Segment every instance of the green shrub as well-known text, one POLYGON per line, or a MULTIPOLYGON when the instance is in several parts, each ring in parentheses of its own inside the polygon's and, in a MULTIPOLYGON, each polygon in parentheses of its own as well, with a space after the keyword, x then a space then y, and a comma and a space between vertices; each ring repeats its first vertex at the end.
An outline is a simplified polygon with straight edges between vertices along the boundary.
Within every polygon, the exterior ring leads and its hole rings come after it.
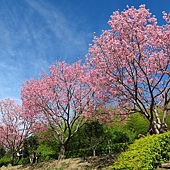
POLYGON ((14 160, 14 165, 26 165, 30 163, 29 157, 24 158, 22 157, 19 161, 16 157, 14 160))
POLYGON ((113 152, 113 153, 117 153, 124 152, 126 149, 127 151, 127 149, 129 145, 127 142, 125 143, 117 143, 112 145, 111 148, 113 152))
POLYGON ((4 166, 2 165, 7 166, 9 164, 10 160, 8 155, 6 155, 0 159, 0 167, 4 166))
POLYGON ((22 158, 19 162, 19 164, 24 165, 31 163, 30 162, 29 157, 25 158, 22 158))
POLYGON ((116 126, 111 128, 109 127, 105 127, 105 133, 103 138, 104 138, 103 142, 100 145, 97 151, 95 152, 98 153, 107 154, 111 152, 112 153, 119 153, 126 150, 130 144, 134 142, 137 135, 132 131, 128 130, 125 126, 116 126))
POLYGON ((129 120, 128 119, 126 123, 128 124, 126 125, 128 130, 129 129, 132 131, 136 132, 137 136, 139 134, 147 135, 148 132, 147 132, 149 124, 148 120, 146 120, 146 118, 142 115, 138 114, 140 113, 137 113, 130 115, 129 120))
POLYGON ((115 143, 133 143, 135 139, 136 135, 136 133, 127 129, 124 127, 119 126, 114 128, 112 133, 113 133, 112 137, 112 141, 115 143))
POLYGON ((52 148, 52 147, 45 144, 40 144, 35 152, 37 153, 35 154, 40 154, 40 161, 47 161, 54 158, 55 152, 52 148))
POLYGON ((87 157, 92 155, 92 151, 91 148, 85 148, 81 149, 68 151, 67 150, 65 154, 66 158, 72 158, 83 157, 87 157))
POLYGON ((157 165, 158 165, 167 160, 169 160, 170 152, 170 132, 169 132, 162 134, 158 135, 148 136, 145 137, 135 141, 134 143, 130 145, 126 152, 123 152, 118 159, 114 164, 114 165, 110 167, 111 169, 116 170, 149 170, 153 169, 152 170, 156 169, 157 165))

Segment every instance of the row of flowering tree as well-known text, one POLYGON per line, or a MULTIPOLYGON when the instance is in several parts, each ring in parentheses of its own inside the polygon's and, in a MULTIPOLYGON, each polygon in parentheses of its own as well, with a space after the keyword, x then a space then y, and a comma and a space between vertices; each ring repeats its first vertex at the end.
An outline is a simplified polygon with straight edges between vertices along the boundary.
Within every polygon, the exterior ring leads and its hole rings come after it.
MULTIPOLYGON (((94 44, 90 46, 85 66, 78 62, 69 65, 64 62, 58 62, 54 65, 50 66, 48 73, 44 71, 38 79, 31 79, 23 83, 21 91, 22 101, 22 110, 24 107, 24 113, 20 114, 23 119, 27 121, 34 120, 34 125, 31 129, 38 130, 34 128, 40 124, 51 129, 53 134, 60 143, 60 150, 59 159, 64 158, 65 149, 68 142, 74 135, 85 123, 89 119, 99 119, 105 122, 115 117, 112 115, 117 114, 116 118, 125 118, 131 113, 139 113, 145 116, 150 123, 150 127, 154 133, 160 133, 165 130, 166 122, 166 117, 170 109, 170 44, 170 26, 168 23, 170 20, 170 15, 163 13, 166 24, 162 26, 157 25, 156 19, 144 6, 140 6, 139 10, 132 7, 122 12, 114 12, 109 22, 111 29, 103 32, 100 37, 94 37, 94 44), (160 109, 163 113, 162 120, 160 117, 160 109), (110 112, 107 106, 115 109, 110 112), (114 107, 110 107, 110 102, 114 107)), ((1 139, 8 140, 13 137, 13 133, 15 125, 11 133, 8 128, 8 134, 3 137, 1 132, 1 139)), ((16 111, 9 111, 6 115, 16 115, 16 111)), ((1 123, 1 131, 5 131, 6 125, 1 123)), ((2 119, 2 122, 12 121, 17 122, 12 119, 6 121, 2 119)), ((25 127, 22 122, 18 127, 25 127)), ((5 144, 10 142, 0 140, 5 144)), ((3 109, 0 110, 3 114, 3 109)), ((18 146, 18 143, 13 146, 18 146)))
POLYGON ((87 66, 82 66, 80 62, 75 63, 71 65, 68 65, 64 62, 57 62, 56 65, 50 66, 50 72, 48 73, 43 72, 39 79, 33 79, 26 81, 22 88, 22 103, 27 113, 35 117, 43 124, 48 127, 52 129, 54 135, 60 143, 60 150, 59 159, 62 159, 64 156, 66 146, 68 142, 73 136, 86 122, 90 118, 94 116, 98 117, 100 116, 94 115, 99 107, 105 105, 105 100, 100 92, 100 89, 96 89, 99 87, 94 86, 94 81, 93 77, 95 73, 94 71, 89 71, 87 66))

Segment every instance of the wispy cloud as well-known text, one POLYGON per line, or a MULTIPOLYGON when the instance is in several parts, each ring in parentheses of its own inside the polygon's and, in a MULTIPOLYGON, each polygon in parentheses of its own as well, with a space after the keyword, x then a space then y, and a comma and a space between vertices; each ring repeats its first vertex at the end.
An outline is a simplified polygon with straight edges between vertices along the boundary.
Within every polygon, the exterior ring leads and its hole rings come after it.
POLYGON ((58 49, 58 51, 59 56, 61 54, 64 55, 59 57, 67 58, 68 57, 72 57, 77 54, 77 56, 79 52, 80 54, 85 51, 88 45, 87 40, 88 35, 80 31, 79 32, 75 32, 77 31, 75 27, 76 23, 71 22, 73 21, 68 20, 66 15, 63 14, 60 10, 55 7, 54 7, 49 3, 42 1, 29 1, 31 0, 27 1, 29 4, 34 10, 38 12, 38 13, 42 18, 44 22, 44 29, 49 30, 56 40, 56 53, 58 49))
POLYGON ((47 1, 38 1, 34 0, 22 1, 10 1, 2 0, 0 8, 0 99, 6 97, 19 98, 20 94, 20 83, 32 77, 37 77, 41 72, 42 68, 46 69, 58 59, 63 60, 70 62, 76 61, 79 57, 83 57, 87 51, 88 43, 89 38, 91 38, 89 32, 84 32, 80 30, 77 33, 77 28, 76 24, 71 21, 67 19, 67 15, 62 13, 57 7, 58 6, 53 7, 53 4, 47 1))

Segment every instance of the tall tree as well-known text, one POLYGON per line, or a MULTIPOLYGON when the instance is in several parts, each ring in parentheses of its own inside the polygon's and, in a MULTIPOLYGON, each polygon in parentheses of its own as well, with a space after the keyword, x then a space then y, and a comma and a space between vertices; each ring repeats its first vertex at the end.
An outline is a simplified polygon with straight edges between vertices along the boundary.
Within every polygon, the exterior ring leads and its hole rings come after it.
POLYGON ((26 81, 22 88, 22 99, 23 105, 29 114, 31 114, 38 118, 38 120, 50 127, 53 132, 54 136, 59 140, 60 144, 60 150, 59 159, 62 159, 64 156, 66 146, 68 142, 73 136, 84 124, 88 118, 92 116, 96 109, 101 105, 103 105, 104 101, 100 100, 99 93, 96 92, 97 88, 91 85, 93 80, 91 79, 93 72, 89 72, 85 66, 81 66, 80 62, 75 63, 71 65, 68 65, 64 62, 58 62, 54 65, 50 66, 50 71, 47 73, 43 72, 39 79, 33 79, 26 81))
POLYGON ((169 110, 170 96, 170 26, 168 23, 170 20, 170 14, 163 13, 164 17, 167 22, 167 24, 160 26, 157 23, 157 19, 146 9, 144 5, 141 5, 138 10, 132 7, 122 12, 115 11, 108 22, 111 29, 103 31, 100 37, 94 37, 94 44, 90 46, 88 55, 87 56, 87 64, 98 73, 98 80, 103 88, 104 94, 109 96, 112 101, 117 108, 118 113, 121 115, 127 115, 130 113, 137 112, 145 116, 148 120, 153 133, 160 133, 166 129, 166 117, 169 110), (162 107, 163 111, 163 116, 160 120, 158 107, 162 107))
POLYGON ((21 105, 17 104, 14 100, 7 98, 8 99, 1 100, 0 103, 0 144, 10 151, 10 164, 13 164, 14 156, 14 155, 22 146, 24 140, 29 134, 31 130, 32 122, 26 117, 21 105))

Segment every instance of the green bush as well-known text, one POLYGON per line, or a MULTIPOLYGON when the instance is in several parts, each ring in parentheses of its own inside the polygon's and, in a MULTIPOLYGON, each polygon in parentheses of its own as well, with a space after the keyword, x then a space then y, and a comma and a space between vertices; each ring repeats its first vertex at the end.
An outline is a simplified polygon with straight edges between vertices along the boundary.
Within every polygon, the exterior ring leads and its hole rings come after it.
MULTIPOLYGON (((137 135, 133 132, 127 129, 123 126, 119 126, 111 127, 105 126, 100 134, 98 138, 96 137, 97 140, 93 140, 96 141, 100 141, 100 144, 97 146, 96 151, 96 155, 99 155, 111 153, 119 153, 125 151, 128 147, 130 143, 133 143, 137 135)), ((90 139, 85 131, 86 130, 86 126, 85 126, 77 132, 69 142, 66 149, 66 153, 65 154, 66 158, 73 157, 81 157, 92 156, 93 154, 91 147, 90 149, 90 144, 89 139, 90 139)), ((92 133, 96 132, 94 128, 92 133)), ((93 139, 95 138, 93 135, 93 139)), ((90 124, 93 125, 95 124, 90 124)), ((89 133, 91 132, 90 130, 89 133)))
POLYGON ((14 165, 26 165, 30 163, 29 157, 24 158, 22 157, 19 161, 16 157, 14 160, 14 165))
POLYGON ((126 125, 128 130, 129 129, 132 131, 136 132, 137 136, 139 134, 147 135, 148 132, 147 132, 149 124, 148 120, 146 120, 146 118, 142 115, 138 114, 140 113, 137 113, 130 115, 129 120, 128 119, 126 123, 128 124, 126 125))
POLYGON ((19 164, 24 165, 31 163, 30 162, 29 157, 25 157, 27 158, 22 158, 19 162, 19 164))
POLYGON ((136 134, 136 133, 129 130, 124 126, 117 126, 110 128, 111 127, 106 127, 105 129, 105 133, 103 138, 104 138, 103 142, 101 143, 99 149, 97 150, 101 149, 101 153, 99 150, 100 153, 107 154, 111 152, 114 153, 119 153, 126 150, 130 144, 134 142, 137 135, 136 134))
POLYGON ((37 153, 35 154, 40 154, 40 161, 46 161, 50 160, 54 158, 55 152, 52 148, 52 147, 45 144, 40 144, 35 152, 37 153))
POLYGON ((135 139, 136 135, 136 133, 127 129, 123 126, 118 126, 114 128, 112 134, 113 132, 112 137, 112 141, 115 143, 133 143, 135 139))
POLYGON ((162 134, 158 135, 148 136, 145 137, 135 141, 134 143, 130 145, 126 152, 123 152, 118 159, 114 164, 114 165, 110 167, 111 169, 116 170, 149 170, 153 169, 152 170, 156 169, 157 165, 159 165, 167 160, 169 160, 170 152, 170 132, 169 132, 162 134))
POLYGON ((124 152, 126 149, 127 151, 127 149, 129 145, 127 142, 125 143, 117 143, 112 145, 112 149, 113 153, 117 153, 124 152))
POLYGON ((8 165, 10 161, 9 156, 6 155, 0 159, 0 167, 5 166, 7 166, 8 165))
POLYGON ((109 146, 107 146, 103 145, 105 146, 102 145, 98 148, 96 152, 98 156, 99 155, 111 153, 118 153, 126 151, 129 145, 130 144, 126 142, 124 143, 118 143, 112 144, 109 146))
POLYGON ((91 148, 85 148, 81 149, 68 151, 67 150, 65 154, 66 158, 72 158, 83 157, 87 157, 92 155, 92 151, 91 148))

